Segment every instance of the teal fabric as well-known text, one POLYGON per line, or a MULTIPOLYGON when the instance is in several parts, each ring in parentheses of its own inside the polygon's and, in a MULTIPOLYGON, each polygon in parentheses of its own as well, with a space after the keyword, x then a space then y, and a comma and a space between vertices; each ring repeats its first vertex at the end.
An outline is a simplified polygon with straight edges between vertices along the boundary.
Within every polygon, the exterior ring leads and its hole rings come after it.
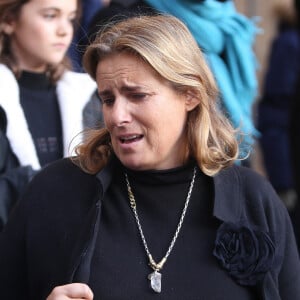
POLYGON ((254 126, 252 115, 252 106, 257 94, 258 85, 256 75, 257 63, 255 55, 252 47, 258 30, 254 21, 237 12, 232 1, 221 2, 214 0, 206 0, 202 2, 187 0, 146 0, 147 3, 159 11, 173 15, 182 20, 187 26, 193 35, 201 49, 202 49, 213 72, 221 94, 221 99, 225 109, 234 126, 241 128, 244 136, 244 146, 253 144, 253 137, 258 134, 254 126))

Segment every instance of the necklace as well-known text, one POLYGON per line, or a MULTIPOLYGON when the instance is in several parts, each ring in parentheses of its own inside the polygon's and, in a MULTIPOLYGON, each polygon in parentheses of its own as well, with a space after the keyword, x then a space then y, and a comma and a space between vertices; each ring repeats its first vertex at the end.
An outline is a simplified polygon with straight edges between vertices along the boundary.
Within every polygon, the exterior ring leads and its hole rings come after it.
POLYGON ((193 175, 188 192, 183 210, 182 211, 176 230, 170 244, 164 257, 157 263, 155 261, 152 256, 150 252, 145 238, 137 211, 136 202, 129 181, 127 174, 125 172, 125 177, 130 205, 132 209, 138 229, 144 246, 146 252, 149 259, 149 266, 155 271, 148 275, 148 279, 149 279, 151 283, 151 287, 155 292, 160 293, 161 291, 161 282, 162 274, 158 271, 162 271, 161 270, 172 250, 177 239, 178 235, 183 223, 184 218, 186 214, 187 209, 190 199, 193 188, 196 175, 196 166, 193 171, 193 175))

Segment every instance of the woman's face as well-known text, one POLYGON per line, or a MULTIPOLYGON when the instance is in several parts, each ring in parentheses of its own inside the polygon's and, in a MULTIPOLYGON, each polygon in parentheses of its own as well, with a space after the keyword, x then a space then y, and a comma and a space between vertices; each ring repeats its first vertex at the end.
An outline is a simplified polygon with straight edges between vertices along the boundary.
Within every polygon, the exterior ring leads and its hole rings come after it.
POLYGON ((17 17, 9 22, 12 51, 17 59, 21 69, 37 72, 41 72, 45 71, 48 64, 55 65, 61 62, 64 57, 73 37, 73 22, 76 16, 77 4, 77 0, 31 0, 22 6, 20 13, 17 17))
POLYGON ((186 141, 185 130, 188 111, 192 110, 199 102, 191 96, 176 93, 167 81, 161 78, 148 64, 129 54, 122 53, 109 56, 98 64, 96 76, 100 98, 103 104, 103 112, 105 124, 111 135, 112 146, 116 155, 126 167, 137 170, 157 169, 155 170, 173 168, 183 164, 185 157, 186 141))

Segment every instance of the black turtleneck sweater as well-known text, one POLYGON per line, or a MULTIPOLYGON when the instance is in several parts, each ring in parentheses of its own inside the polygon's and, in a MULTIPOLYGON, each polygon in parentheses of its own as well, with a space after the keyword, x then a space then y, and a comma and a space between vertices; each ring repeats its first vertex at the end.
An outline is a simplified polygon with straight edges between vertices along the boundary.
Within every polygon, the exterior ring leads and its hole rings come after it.
POLYGON ((18 81, 20 89, 20 99, 22 107, 24 111, 28 126, 34 142, 40 164, 43 166, 53 161, 63 157, 62 130, 60 114, 57 98, 56 87, 44 73, 35 73, 23 71, 18 81))
POLYGON ((213 253, 216 231, 219 225, 219 221, 213 217, 213 183, 211 178, 205 175, 197 168, 197 174, 190 201, 183 224, 173 249, 162 270, 162 291, 158 294, 151 290, 147 276, 154 271, 148 266, 148 260, 129 202, 124 173, 127 172, 134 196, 136 200, 137 209, 143 231, 151 254, 157 263, 165 255, 176 229, 187 195, 192 177, 194 165, 190 165, 165 171, 140 171, 136 172, 125 170, 120 166, 113 178, 113 182, 103 203, 99 233, 92 262, 92 270, 89 284, 95 295, 95 300, 103 299, 108 300, 116 299, 129 300, 166 299, 179 300, 188 299, 221 300, 235 299, 244 300, 257 299, 254 290, 238 285, 219 265, 213 253))

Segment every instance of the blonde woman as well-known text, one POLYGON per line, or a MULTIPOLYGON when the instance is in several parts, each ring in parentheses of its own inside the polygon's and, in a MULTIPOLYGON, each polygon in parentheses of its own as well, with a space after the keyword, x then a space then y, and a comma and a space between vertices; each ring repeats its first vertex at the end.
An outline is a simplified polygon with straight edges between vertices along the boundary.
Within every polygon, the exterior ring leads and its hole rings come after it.
POLYGON ((159 15, 130 18, 103 29, 85 54, 84 65, 89 74, 96 80, 102 105, 105 127, 91 132, 89 137, 77 149, 77 156, 52 164, 34 178, 0 237, 0 284, 1 296, 7 299, 145 299, 232 299, 247 300, 252 299, 283 300, 298 299, 300 295, 300 266, 295 240, 287 211, 268 182, 249 169, 233 165, 238 156, 238 145, 233 128, 218 109, 218 92, 212 75, 195 41, 185 25, 175 17, 159 15))

